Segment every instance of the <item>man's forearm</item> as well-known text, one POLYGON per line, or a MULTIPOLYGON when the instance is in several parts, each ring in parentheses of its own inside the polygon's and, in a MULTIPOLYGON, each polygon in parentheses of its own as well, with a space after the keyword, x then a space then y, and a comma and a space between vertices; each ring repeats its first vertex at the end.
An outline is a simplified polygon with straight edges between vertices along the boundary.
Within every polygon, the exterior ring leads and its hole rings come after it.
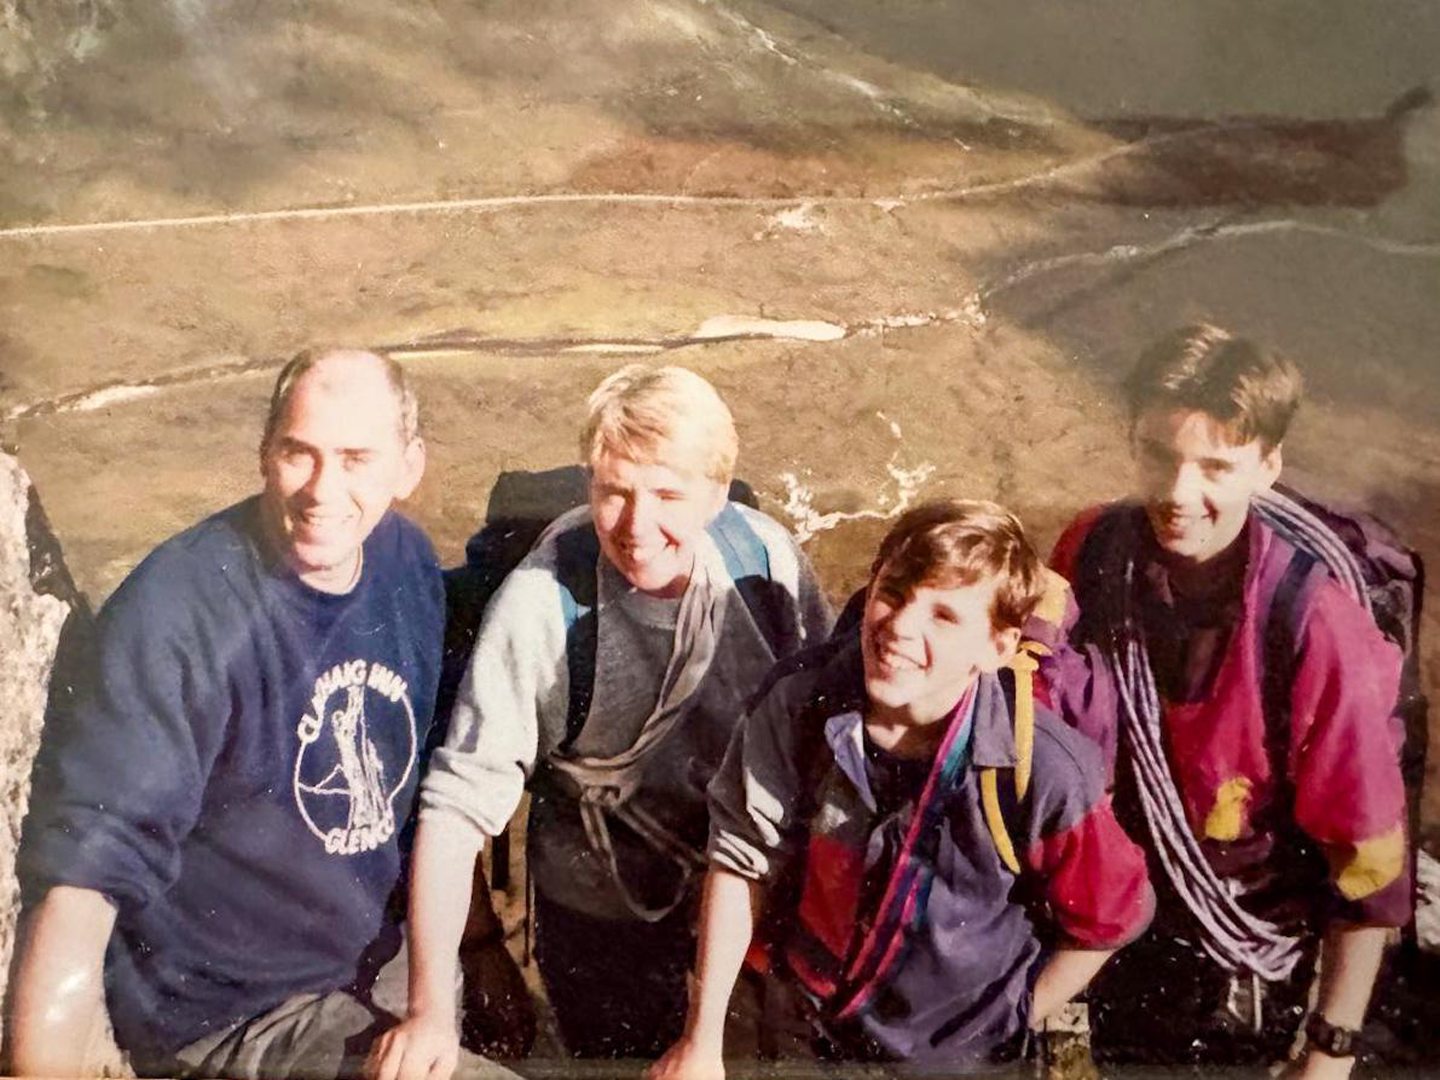
POLYGON ((1086 987, 1115 950, 1086 950, 1071 948, 1060 948, 1052 955, 1041 971, 1035 983, 1029 1024, 1032 1030, 1040 1030, 1045 1021, 1057 1014, 1074 997, 1086 987))
POLYGON ((93 890, 57 885, 26 917, 15 981, 11 991, 7 1030, 9 1069, 14 1075, 73 1076, 82 1074, 87 1063, 86 1057, 104 1023, 103 960, 117 913, 108 898, 93 890))
POLYGON ((1329 1023, 1342 1027, 1357 1029, 1361 1027, 1383 956, 1390 931, 1383 927, 1359 927, 1333 923, 1324 938, 1321 984, 1317 1010, 1329 1023))
POLYGON ((701 910, 695 979, 686 1026, 686 1037, 706 1050, 718 1054, 722 1046, 725 1019, 729 1001, 752 939, 759 902, 759 886, 740 875, 712 865, 705 880, 701 910))
POLYGON ((455 1005, 455 984, 459 948, 471 902, 475 862, 482 842, 479 835, 465 829, 448 827, 445 821, 427 818, 418 825, 412 857, 409 908, 409 1015, 453 1016, 455 1005))
MULTIPOLYGON (((1333 923, 1325 935, 1321 957, 1321 981, 1316 1009, 1318 1016, 1334 1026, 1354 1030, 1361 1028, 1390 931, 1383 927, 1360 927, 1333 923)), ((1348 1076, 1355 1060, 1354 1056, 1331 1057, 1316 1046, 1310 1046, 1301 1065, 1299 1075, 1308 1078, 1339 1078, 1348 1076)))

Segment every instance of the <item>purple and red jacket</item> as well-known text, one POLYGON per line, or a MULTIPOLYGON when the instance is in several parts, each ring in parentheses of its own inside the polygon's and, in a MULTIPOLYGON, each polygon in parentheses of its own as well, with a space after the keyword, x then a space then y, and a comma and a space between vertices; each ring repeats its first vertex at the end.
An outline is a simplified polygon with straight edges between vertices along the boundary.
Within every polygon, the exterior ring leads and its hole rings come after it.
MULTIPOLYGON (((983 675, 949 722, 969 726, 966 758, 939 810, 937 827, 911 851, 896 838, 914 838, 913 819, 924 791, 885 810, 876 802, 874 762, 864 749, 863 720, 866 702, 858 634, 850 633, 781 663, 733 738, 722 769, 710 785, 710 860, 719 867, 769 886, 770 907, 762 924, 786 928, 767 951, 771 964, 806 992, 824 1032, 849 1053, 964 1070, 984 1068, 1020 1041, 1028 1025, 1031 989, 1048 954, 1057 947, 1109 950, 1130 942, 1148 926, 1154 903, 1142 854, 1119 827, 1109 807, 1102 758, 1094 746, 1037 703, 1032 779, 1027 795, 1016 802, 1010 772, 1000 774, 999 789, 1010 797, 1005 821, 1023 870, 1016 876, 1002 862, 982 808, 978 771, 986 766, 1012 770, 1016 760, 1009 675, 983 675), (881 945, 889 960, 880 976, 863 962, 888 882, 910 863, 923 864, 928 875, 894 940, 881 945)), ((952 728, 945 745, 968 733, 952 728)))
MULTIPOLYGON (((1359 925, 1401 926, 1410 916, 1411 892, 1405 829, 1405 794, 1398 760, 1402 733, 1392 717, 1402 661, 1401 651, 1381 634, 1368 612, 1328 577, 1304 594, 1290 666, 1288 732, 1266 724, 1266 677, 1267 641, 1271 599, 1296 550, 1252 512, 1239 542, 1245 559, 1237 575, 1240 594, 1219 626, 1204 628, 1216 642, 1212 654, 1174 678, 1191 689, 1168 695, 1160 685, 1167 756, 1188 822, 1216 873, 1239 883, 1246 908, 1286 925, 1318 930, 1331 919, 1359 925)), ((1115 588, 1099 570, 1100 559, 1113 557, 1086 540, 1105 515, 1133 514, 1141 618, 1147 639, 1161 639, 1187 620, 1168 589, 1163 560, 1139 506, 1120 504, 1092 508, 1075 520, 1056 544, 1051 566, 1070 581, 1077 606, 1066 619, 1070 643, 1041 669, 1053 680, 1050 697, 1058 712, 1104 748, 1116 786, 1116 803, 1123 825, 1140 838, 1147 830, 1126 784, 1133 784, 1119 730, 1118 695, 1095 612, 1113 610, 1103 590, 1115 588)), ((1170 925, 1172 913, 1162 908, 1159 921, 1170 925)))

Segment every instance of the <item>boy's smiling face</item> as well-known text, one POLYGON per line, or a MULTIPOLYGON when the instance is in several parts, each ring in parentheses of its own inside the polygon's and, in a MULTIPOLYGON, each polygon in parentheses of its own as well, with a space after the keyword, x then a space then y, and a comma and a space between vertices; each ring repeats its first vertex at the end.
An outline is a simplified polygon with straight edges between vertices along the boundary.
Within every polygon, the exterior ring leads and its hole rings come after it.
POLYGON ((949 714, 978 674, 998 669, 1012 656, 1020 635, 1017 630, 994 631, 992 613, 997 585, 996 579, 952 587, 925 583, 902 592, 889 582, 883 567, 870 586, 865 608, 861 638, 866 691, 872 705, 891 718, 910 725, 925 725, 949 714))
POLYGON ((1252 496, 1273 486, 1281 470, 1281 448, 1265 449, 1258 438, 1237 445, 1226 425, 1203 411, 1184 409, 1153 409, 1140 414, 1133 431, 1133 448, 1138 466, 1140 491, 1149 522, 1160 547, 1170 556, 1189 565, 1202 565, 1227 550, 1243 530, 1252 496))

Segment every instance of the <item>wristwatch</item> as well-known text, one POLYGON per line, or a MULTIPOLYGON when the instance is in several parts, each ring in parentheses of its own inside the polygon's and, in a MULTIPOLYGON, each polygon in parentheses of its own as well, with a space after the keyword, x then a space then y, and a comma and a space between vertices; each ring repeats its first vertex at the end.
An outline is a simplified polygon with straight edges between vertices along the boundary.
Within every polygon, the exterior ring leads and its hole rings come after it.
POLYGON ((1312 1013, 1306 1023, 1305 1032, 1307 1043, 1330 1057, 1341 1058, 1354 1056, 1358 1048, 1360 1032, 1354 1029, 1338 1026, 1331 1023, 1318 1013, 1312 1013))

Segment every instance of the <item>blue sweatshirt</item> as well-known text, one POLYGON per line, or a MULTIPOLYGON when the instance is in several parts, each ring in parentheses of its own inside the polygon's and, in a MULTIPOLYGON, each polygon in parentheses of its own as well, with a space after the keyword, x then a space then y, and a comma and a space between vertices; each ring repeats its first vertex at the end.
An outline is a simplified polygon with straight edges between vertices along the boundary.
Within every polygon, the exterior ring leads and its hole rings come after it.
POLYGON ((351 983, 359 955, 377 934, 401 867, 397 836, 412 808, 420 754, 431 722, 442 644, 444 589, 433 549, 416 525, 388 513, 365 542, 362 576, 349 595, 315 592, 269 555, 262 539, 258 499, 252 498, 211 517, 160 546, 130 575, 100 613, 93 661, 70 706, 52 709, 36 770, 19 865, 27 902, 62 884, 98 890, 115 902, 119 914, 107 957, 107 995, 119 1042, 142 1059, 163 1057, 205 1035, 267 1010, 295 993, 331 990, 351 983))

